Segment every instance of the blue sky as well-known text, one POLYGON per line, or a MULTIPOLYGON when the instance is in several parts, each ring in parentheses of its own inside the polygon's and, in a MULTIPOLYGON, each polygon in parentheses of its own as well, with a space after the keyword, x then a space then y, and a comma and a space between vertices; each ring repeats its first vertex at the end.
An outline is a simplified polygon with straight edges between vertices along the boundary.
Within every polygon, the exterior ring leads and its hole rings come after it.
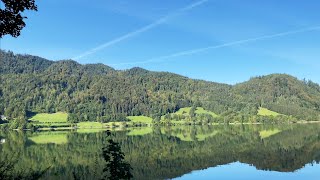
POLYGON ((118 69, 126 69, 138 66, 149 70, 173 72, 193 78, 232 84, 244 81, 254 76, 275 73, 288 73, 301 79, 308 78, 320 84, 320 12, 320 2, 316 0, 270 0, 266 1, 252 0, 143 0, 136 1, 127 0, 56 0, 52 1, 37 1, 39 12, 27 12, 28 19, 26 27, 19 38, 13 38, 6 35, 1 41, 1 49, 10 50, 16 53, 24 53, 41 56, 51 60, 74 59, 81 63, 103 63, 118 69))

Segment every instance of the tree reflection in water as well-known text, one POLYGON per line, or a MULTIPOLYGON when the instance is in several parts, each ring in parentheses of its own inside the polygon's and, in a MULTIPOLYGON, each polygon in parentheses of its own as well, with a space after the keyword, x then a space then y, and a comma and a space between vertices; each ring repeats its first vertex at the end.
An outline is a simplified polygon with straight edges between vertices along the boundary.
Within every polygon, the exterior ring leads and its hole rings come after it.
POLYGON ((73 179, 73 172, 79 177, 90 180, 111 177, 111 169, 107 169, 107 163, 102 155, 102 151, 107 152, 107 159, 114 154, 115 159, 122 159, 122 161, 114 161, 109 163, 109 167, 113 164, 123 165, 129 169, 125 162, 130 163, 130 172, 134 179, 168 179, 178 177, 192 171, 237 162, 253 165, 256 169, 275 171, 284 173, 289 172, 295 172, 310 163, 320 163, 320 124, 292 125, 287 124, 282 126, 249 125, 229 126, 197 126, 175 127, 155 127, 151 129, 133 129, 113 132, 110 136, 103 132, 55 132, 25 133, 13 131, 7 132, 0 132, 0 136, 6 139, 6 142, 0 145, 0 158, 15 151, 21 152, 16 169, 31 169, 36 170, 51 166, 42 179, 73 179), (60 141, 55 142, 58 137, 60 141), (114 147, 108 148, 110 144, 114 147), (113 149, 118 153, 112 152, 113 149))
MULTIPOLYGON (((131 173, 132 168, 131 168, 130 164, 124 161, 125 156, 121 149, 120 145, 111 138, 108 138, 108 142, 107 146, 103 148, 103 156, 106 162, 106 166, 103 170, 104 174, 104 179, 116 180, 123 179, 130 179, 134 177, 131 173)), ((108 137, 110 137, 111 133, 112 132, 108 131, 107 132, 108 137)))

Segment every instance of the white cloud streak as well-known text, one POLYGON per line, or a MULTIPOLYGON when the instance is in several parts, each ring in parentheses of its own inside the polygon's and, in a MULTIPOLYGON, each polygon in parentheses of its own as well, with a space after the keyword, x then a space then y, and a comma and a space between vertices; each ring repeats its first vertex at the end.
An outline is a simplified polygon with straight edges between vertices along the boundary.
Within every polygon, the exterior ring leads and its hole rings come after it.
POLYGON ((150 63, 159 62, 170 61, 170 58, 178 57, 183 56, 190 55, 210 50, 222 48, 252 42, 269 39, 279 37, 291 35, 306 32, 320 30, 320 26, 315 26, 311 27, 295 30, 278 33, 274 34, 261 36, 254 38, 245 39, 217 45, 210 46, 202 48, 195 49, 184 51, 179 52, 168 55, 157 57, 142 61, 132 62, 114 64, 110 64, 114 66, 127 65, 133 65, 150 63))
POLYGON ((96 52, 116 44, 120 42, 130 38, 134 36, 136 36, 140 34, 156 27, 164 23, 169 19, 179 15, 180 14, 187 11, 191 10, 196 7, 201 5, 207 2, 209 0, 200 0, 180 9, 176 10, 175 12, 165 16, 150 24, 139 29, 128 33, 120 37, 116 38, 101 45, 83 53, 81 55, 71 58, 77 60, 89 55, 96 53, 96 52))

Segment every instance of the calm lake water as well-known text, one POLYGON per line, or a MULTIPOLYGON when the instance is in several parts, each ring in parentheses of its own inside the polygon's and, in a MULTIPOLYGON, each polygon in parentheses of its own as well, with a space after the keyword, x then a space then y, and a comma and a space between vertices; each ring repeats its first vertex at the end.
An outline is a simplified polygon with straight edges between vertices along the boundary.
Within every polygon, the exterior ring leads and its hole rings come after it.
MULTIPOLYGON (((211 126, 201 126, 141 128, 114 131, 112 135, 113 140, 119 143, 127 161, 133 168, 132 172, 135 179, 241 179, 245 180, 250 179, 291 179, 320 180, 320 172, 320 124, 291 125, 275 126, 253 125, 211 126)), ((20 132, 14 131, 0 132, 0 144, 1 158, 11 155, 15 152, 20 152, 16 168, 27 169, 31 168, 37 170, 51 167, 42 179, 73 179, 73 172, 84 179, 100 179, 105 163, 101 156, 101 150, 106 144, 106 132, 95 130, 79 130, 75 132, 66 131, 44 132, 20 132)))

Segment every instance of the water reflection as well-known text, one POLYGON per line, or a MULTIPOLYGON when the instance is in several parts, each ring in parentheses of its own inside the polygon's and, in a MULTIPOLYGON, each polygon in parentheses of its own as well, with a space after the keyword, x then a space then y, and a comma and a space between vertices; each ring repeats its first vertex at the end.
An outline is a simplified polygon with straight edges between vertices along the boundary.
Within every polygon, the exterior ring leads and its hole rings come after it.
MULTIPOLYGON (((121 149, 125 155, 125 159, 133 168, 132 174, 135 179, 165 179, 179 177, 194 171, 212 167, 216 169, 221 165, 225 165, 236 162, 241 162, 240 168, 246 168, 246 164, 250 164, 254 172, 274 171, 284 174, 302 169, 307 164, 320 162, 320 124, 311 125, 257 126, 242 125, 234 126, 213 126, 157 127, 153 128, 147 127, 112 132, 112 139, 120 145, 121 149)), ((101 155, 101 150, 106 144, 104 132, 91 132, 87 130, 76 132, 51 132, 25 133, 13 131, 4 133, 0 131, 0 137, 7 140, 6 143, 0 145, 1 156, 17 151, 23 152, 18 165, 19 168, 30 167, 35 170, 50 166, 52 167, 43 178, 49 178, 72 179, 74 171, 83 179, 99 179, 105 163, 101 155)), ((315 174, 318 172, 309 172, 315 174)))
POLYGON ((194 171, 181 177, 175 178, 177 180, 183 179, 184 180, 191 180, 195 179, 208 180, 218 179, 229 180, 233 179, 242 180, 286 180, 286 179, 291 180, 299 180, 303 179, 310 180, 316 180, 320 179, 320 175, 319 171, 320 165, 318 164, 314 165, 308 164, 304 168, 294 172, 290 173, 286 173, 274 171, 270 171, 256 170, 256 167, 245 164, 238 162, 228 164, 203 170, 194 171))

